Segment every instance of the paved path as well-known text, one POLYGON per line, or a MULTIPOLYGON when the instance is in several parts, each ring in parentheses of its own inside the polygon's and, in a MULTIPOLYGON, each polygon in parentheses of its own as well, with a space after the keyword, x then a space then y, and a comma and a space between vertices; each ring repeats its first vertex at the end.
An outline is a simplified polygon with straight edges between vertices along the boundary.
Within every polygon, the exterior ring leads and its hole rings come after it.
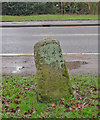
POLYGON ((74 26, 75 24, 75 26, 79 25, 77 26, 82 25, 98 25, 96 24, 100 23, 100 20, 98 23, 98 20, 67 20, 65 21, 31 21, 17 22, 0 22, 0 26, 7 27, 18 27, 22 26, 23 27, 28 26, 32 27, 31 26, 35 27, 33 26, 48 26, 46 25, 51 26, 74 26))
MULTIPOLYGON (((63 56, 66 61, 66 63, 68 68, 69 74, 98 74, 98 55, 63 55, 63 56)), ((12 56, 14 57, 8 56, 10 57, 3 57, 2 60, 2 73, 5 74, 19 74, 30 75, 34 75, 36 74, 36 70, 34 60, 34 56, 12 56)), ((100 75, 100 70, 99 73, 100 75)))

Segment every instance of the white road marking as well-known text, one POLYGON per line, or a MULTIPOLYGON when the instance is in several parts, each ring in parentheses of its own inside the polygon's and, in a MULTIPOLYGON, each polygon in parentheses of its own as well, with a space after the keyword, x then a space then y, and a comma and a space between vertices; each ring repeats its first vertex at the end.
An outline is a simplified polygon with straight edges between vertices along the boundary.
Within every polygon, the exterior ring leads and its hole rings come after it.
POLYGON ((96 36, 100 35, 100 34, 38 34, 40 35, 36 34, 31 36, 96 36))

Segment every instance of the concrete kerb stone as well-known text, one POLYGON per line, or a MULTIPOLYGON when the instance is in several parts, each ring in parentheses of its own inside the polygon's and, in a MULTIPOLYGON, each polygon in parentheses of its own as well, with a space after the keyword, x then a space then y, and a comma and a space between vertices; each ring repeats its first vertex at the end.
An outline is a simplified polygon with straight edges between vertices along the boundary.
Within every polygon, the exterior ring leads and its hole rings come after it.
POLYGON ((68 20, 70 21, 67 20, 65 21, 27 21, 19 22, 21 21, 15 22, 0 22, 0 27, 53 27, 68 26, 96 26, 100 25, 100 22, 97 20, 68 20))
POLYGON ((36 67, 37 79, 37 83, 38 97, 39 101, 44 102, 51 102, 59 100, 62 98, 66 98, 66 96, 74 95, 73 94, 72 86, 71 85, 69 76, 64 59, 63 59, 61 50, 59 41, 58 41, 54 39, 49 38, 39 41, 34 47, 34 54, 36 67))

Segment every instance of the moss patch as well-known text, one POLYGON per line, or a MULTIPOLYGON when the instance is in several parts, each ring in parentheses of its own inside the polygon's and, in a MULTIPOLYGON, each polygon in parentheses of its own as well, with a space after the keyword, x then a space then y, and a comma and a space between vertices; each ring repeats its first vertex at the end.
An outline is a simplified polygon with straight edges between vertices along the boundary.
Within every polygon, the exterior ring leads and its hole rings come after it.
POLYGON ((43 65, 41 68, 41 70, 37 70, 37 87, 38 91, 39 99, 41 102, 49 102, 56 101, 62 98, 65 98, 71 95, 72 94, 73 94, 72 88, 71 85, 69 78, 69 76, 67 72, 60 69, 58 69, 60 68, 56 66, 59 66, 54 64, 49 66, 47 65, 43 65))
POLYGON ((70 81, 69 76, 64 59, 63 59, 61 50, 60 46, 59 41, 55 40, 51 38, 49 38, 38 42, 35 46, 35 52, 34 50, 35 56, 35 60, 37 72, 37 78, 38 82, 37 86, 39 99, 41 102, 49 102, 58 100, 67 96, 69 96, 73 94, 73 93, 70 81))

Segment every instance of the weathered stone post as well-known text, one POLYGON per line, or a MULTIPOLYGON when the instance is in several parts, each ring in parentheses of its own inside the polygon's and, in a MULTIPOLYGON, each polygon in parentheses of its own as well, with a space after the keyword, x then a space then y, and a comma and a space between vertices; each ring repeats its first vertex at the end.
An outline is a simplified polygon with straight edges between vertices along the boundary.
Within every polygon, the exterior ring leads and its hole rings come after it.
POLYGON ((51 102, 59 100, 62 98, 66 98, 66 96, 74 95, 73 94, 73 92, 69 77, 69 76, 64 59, 63 59, 61 50, 60 46, 59 41, 56 40, 51 38, 47 38, 47 39, 42 40, 37 43, 36 44, 34 47, 34 54, 36 67, 37 77, 37 85, 38 95, 39 101, 44 102, 51 102))

